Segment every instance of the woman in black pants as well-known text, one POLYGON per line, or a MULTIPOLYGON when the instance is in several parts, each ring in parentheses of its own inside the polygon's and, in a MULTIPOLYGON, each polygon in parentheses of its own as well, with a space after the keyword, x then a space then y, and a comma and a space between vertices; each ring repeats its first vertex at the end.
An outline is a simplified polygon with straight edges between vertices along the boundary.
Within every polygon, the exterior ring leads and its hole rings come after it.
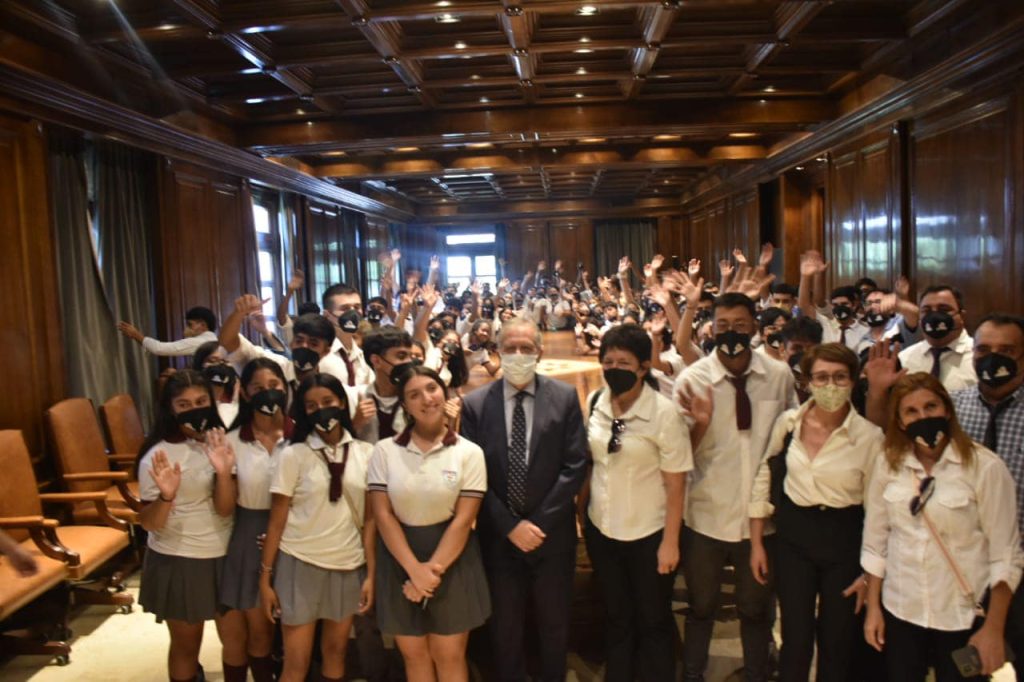
POLYGON ((861 631, 856 613, 862 609, 865 587, 859 561, 864 514, 863 499, 874 464, 882 451, 883 432, 854 411, 849 400, 859 366, 857 355, 842 344, 831 343, 809 349, 800 361, 803 374, 808 378, 812 398, 796 409, 779 416, 753 486, 750 505, 752 573, 760 583, 768 584, 769 564, 763 540, 770 516, 774 523, 776 548, 772 573, 781 611, 782 647, 780 657, 780 679, 789 682, 807 682, 816 640, 818 647, 817 679, 821 682, 855 680, 855 653, 861 631))

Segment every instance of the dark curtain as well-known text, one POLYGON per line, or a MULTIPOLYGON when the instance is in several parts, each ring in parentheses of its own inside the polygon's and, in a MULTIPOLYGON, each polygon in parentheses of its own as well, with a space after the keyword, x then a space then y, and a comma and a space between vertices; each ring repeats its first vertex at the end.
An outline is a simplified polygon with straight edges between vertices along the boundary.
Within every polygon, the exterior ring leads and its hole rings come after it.
MULTIPOLYGON (((653 219, 623 219, 595 221, 595 271, 593 281, 599 276, 612 276, 617 273, 619 259, 624 256, 628 256, 636 266, 635 272, 641 272, 642 265, 653 259, 656 223, 653 219)), ((639 283, 635 276, 631 281, 634 287, 639 283)))
POLYGON ((324 290, 337 283, 345 283, 362 291, 360 257, 357 238, 363 219, 362 215, 331 205, 318 203, 303 197, 300 215, 300 232, 306 245, 306 253, 309 261, 306 270, 307 285, 314 300, 319 302, 324 290))
POLYGON ((502 260, 507 262, 507 226, 503 223, 496 223, 494 227, 495 237, 495 256, 498 263, 498 274, 497 279, 500 280, 507 275, 505 271, 505 266, 501 265, 502 260))
MULTIPOLYGON (((57 261, 63 328, 63 339, 70 395, 90 398, 97 405, 115 394, 124 392, 134 385, 121 336, 116 329, 117 319, 113 313, 103 285, 97 263, 90 224, 85 145, 78 134, 55 130, 49 136, 50 158, 51 205, 57 249, 57 261)), ((139 393, 132 391, 144 419, 148 414, 148 382, 139 393)), ((140 356, 143 351, 130 341, 132 352, 140 356)))

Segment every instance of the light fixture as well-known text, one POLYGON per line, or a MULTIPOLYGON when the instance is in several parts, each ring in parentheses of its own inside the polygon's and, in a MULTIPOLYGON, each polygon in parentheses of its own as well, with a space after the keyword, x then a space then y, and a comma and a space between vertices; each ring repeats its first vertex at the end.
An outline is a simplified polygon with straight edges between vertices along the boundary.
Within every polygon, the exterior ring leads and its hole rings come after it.
POLYGON ((329 157, 340 157, 344 156, 348 153, 339 149, 338 151, 334 151, 326 152, 322 155, 329 157))
POLYGON ((681 135, 666 134, 660 134, 653 137, 654 141, 681 141, 681 135))
POLYGON ((796 166, 795 169, 797 171, 802 171, 804 170, 804 166, 796 166))
POLYGON ((583 16, 592 16, 598 14, 598 8, 593 5, 583 5, 577 9, 576 14, 583 16))
POLYGON ((587 48, 579 48, 573 51, 576 53, 579 54, 588 54, 593 53, 593 49, 587 48))
POLYGON ((576 92, 573 96, 577 99, 581 99, 584 97, 584 93, 580 92, 576 92))
POLYGON ((763 88, 762 92, 767 93, 772 93, 776 92, 776 88, 770 85, 763 88))
POLYGON ((249 98, 245 99, 246 104, 258 104, 267 100, 265 98, 257 97, 249 98))
POLYGON ((437 23, 447 24, 451 24, 460 22, 461 20, 458 16, 448 13, 444 13, 434 18, 437 23))
POLYGON ((467 48, 467 43, 464 43, 466 42, 460 40, 460 41, 455 42, 454 47, 456 49, 462 50, 467 48))
POLYGON ((245 75, 250 75, 262 73, 262 69, 257 67, 250 67, 252 68, 247 68, 240 71, 240 74, 245 75))
POLYGON ((822 156, 816 158, 816 161, 821 162, 827 162, 827 157, 822 156))
POLYGON ((306 126, 311 126, 313 125, 313 121, 311 120, 307 120, 306 124, 308 125, 306 126))
POLYGON ((438 0, 435 4, 435 6, 444 8, 445 7, 449 7, 451 4, 450 0, 438 0))
POLYGON ((470 77, 471 80, 478 80, 482 77, 478 74, 472 74, 470 77))
POLYGON ((764 104, 768 101, 764 99, 759 99, 758 102, 760 104, 764 104))
POLYGON ((157 30, 164 31, 168 31, 173 30, 179 28, 179 24, 169 23, 165 23, 156 27, 157 30))
POLYGON ((473 149, 481 149, 490 148, 494 146, 492 142, 471 142, 466 144, 466 148, 473 149))
POLYGON ((588 43, 592 40, 587 36, 583 36, 579 38, 579 42, 582 43, 588 43))
POLYGON ((486 104, 490 102, 489 98, 485 96, 479 98, 479 102, 483 104, 486 104))
POLYGON ((307 112, 303 109, 299 108, 300 109, 296 109, 295 113, 298 115, 303 115, 307 112))
POLYGON ((406 153, 415 152, 419 151, 419 148, 415 146, 404 146, 398 147, 393 148, 393 151, 399 153, 406 153))
POLYGON ((582 67, 580 67, 575 71, 576 75, 585 75, 588 73, 586 68, 582 67))
POLYGON ((594 144, 600 144, 606 142, 608 138, 600 137, 588 137, 586 138, 582 138, 579 140, 581 143, 594 144))
POLYGON ((758 133, 750 132, 735 132, 733 133, 729 133, 729 137, 734 138, 749 138, 756 137, 758 133))

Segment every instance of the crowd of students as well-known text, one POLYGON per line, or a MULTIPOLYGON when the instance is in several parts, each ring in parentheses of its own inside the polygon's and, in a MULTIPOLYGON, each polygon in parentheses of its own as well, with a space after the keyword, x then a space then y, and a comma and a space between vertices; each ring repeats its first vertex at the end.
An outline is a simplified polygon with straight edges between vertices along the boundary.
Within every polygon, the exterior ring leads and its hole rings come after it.
POLYGON ((468 633, 485 624, 490 634, 490 677, 501 680, 565 680, 577 536, 581 530, 606 610, 605 680, 673 680, 680 657, 685 681, 704 680, 725 566, 733 565, 745 680, 808 680, 816 648, 818 680, 923 680, 931 667, 937 680, 982 679, 1024 648, 1024 599, 1016 591, 1024 564, 1020 530, 1024 518, 1024 318, 998 312, 984 315, 971 336, 965 328, 965 302, 955 287, 930 285, 913 300, 902 277, 891 291, 866 278, 826 291, 827 265, 815 251, 802 255, 798 286, 774 281, 768 244, 753 264, 738 251, 719 265, 719 281, 705 283, 699 261, 667 264, 659 255, 638 269, 624 256, 615 275, 592 280, 580 264, 574 278, 543 262, 521 279, 459 288, 442 284, 436 257, 427 274, 407 268, 402 289, 396 287, 398 251, 382 256, 381 295, 368 300, 342 283, 287 314, 303 275, 291 279, 271 330, 257 296, 242 294, 222 326, 205 307, 189 310, 185 340, 162 344, 123 322, 120 330, 153 353, 192 355, 192 368, 171 373, 162 384, 155 424, 139 456, 138 473, 148 540, 139 602, 170 629, 169 679, 199 679, 198 653, 205 621, 213 619, 222 640, 225 680, 305 680, 317 647, 321 680, 342 679, 351 629, 371 641, 393 634, 409 680, 466 681, 468 633), (605 384, 581 405, 573 387, 537 374, 545 330, 575 331, 577 354, 598 356, 605 384), (681 649, 670 600, 677 570, 683 573, 689 597, 681 649), (468 393, 465 387, 475 366, 500 380, 468 393), (529 630, 539 632, 538 664, 530 671, 524 643, 529 630), (778 612, 783 637, 776 668, 772 630, 778 612), (283 636, 283 666, 273 658, 276 622, 283 636), (264 340, 256 345, 240 332, 249 319, 264 340))

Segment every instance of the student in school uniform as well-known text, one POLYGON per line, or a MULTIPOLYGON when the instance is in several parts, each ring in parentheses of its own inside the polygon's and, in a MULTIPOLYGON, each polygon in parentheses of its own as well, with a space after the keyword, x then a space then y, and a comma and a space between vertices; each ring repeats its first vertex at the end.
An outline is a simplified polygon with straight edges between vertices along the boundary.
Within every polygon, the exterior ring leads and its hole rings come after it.
POLYGON ((397 385, 399 376, 412 364, 412 338, 408 333, 395 327, 385 327, 369 332, 363 339, 363 352, 374 370, 374 380, 360 390, 358 405, 353 417, 359 439, 373 444, 402 432, 406 425, 405 416, 400 408, 397 385))
POLYGON ((119 322, 117 326, 119 331, 125 336, 137 342, 150 354, 161 356, 192 356, 201 344, 216 340, 217 319, 213 311, 206 307, 198 306, 188 310, 185 315, 184 338, 170 342, 163 342, 151 337, 147 337, 137 328, 130 323, 123 321, 119 322))
POLYGON ((496 350, 493 333, 493 324, 490 320, 478 319, 473 324, 470 330, 462 336, 462 344, 465 350, 467 366, 471 369, 478 365, 483 366, 490 376, 495 376, 500 368, 500 357, 496 350))
POLYGON ((158 622, 166 622, 170 633, 168 672, 172 682, 203 679, 198 659, 205 621, 214 619, 219 628, 223 620, 219 608, 219 585, 232 527, 237 492, 232 472, 236 455, 224 437, 210 384, 195 370, 183 370, 170 375, 162 389, 155 426, 140 450, 138 474, 140 496, 144 504, 139 522, 149 532, 142 574, 139 601, 145 611, 155 614, 158 622))
POLYGON ((201 373, 210 383, 213 389, 217 410, 222 422, 226 427, 230 427, 234 422, 239 410, 238 381, 238 375, 234 367, 227 361, 227 353, 220 346, 218 341, 212 341, 203 344, 198 348, 192 358, 192 368, 201 373))
POLYGON ((280 618, 284 642, 284 667, 280 681, 303 682, 308 674, 317 625, 320 621, 321 682, 341 681, 345 674, 345 654, 355 614, 368 612, 374 602, 374 522, 366 510, 366 474, 371 445, 355 439, 347 403, 347 394, 338 378, 324 373, 306 377, 296 393, 291 414, 295 423, 292 444, 277 455, 271 473, 271 510, 260 568, 260 605, 268 619, 280 618))
POLYGON ((258 538, 266 533, 271 505, 270 487, 272 466, 286 447, 293 432, 293 422, 287 415, 288 385, 283 372, 278 364, 267 358, 257 358, 246 365, 240 379, 242 399, 238 417, 227 437, 236 457, 236 482, 238 493, 234 524, 220 586, 221 605, 229 610, 224 614, 222 630, 226 634, 224 649, 224 678, 226 682, 245 682, 247 669, 251 669, 255 682, 273 682, 274 665, 271 655, 274 631, 273 623, 264 617, 259 601, 259 569, 261 557, 258 538))
POLYGON ((399 436, 379 441, 373 452, 368 477, 370 501, 380 534, 378 545, 376 583, 378 621, 383 632, 394 635, 405 662, 409 682, 466 682, 469 678, 465 655, 469 631, 483 624, 490 614, 489 593, 477 541, 472 528, 486 490, 486 468, 481 448, 456 434, 445 412, 445 386, 435 371, 418 365, 405 370, 399 380, 399 399, 408 416, 408 425, 399 436))

